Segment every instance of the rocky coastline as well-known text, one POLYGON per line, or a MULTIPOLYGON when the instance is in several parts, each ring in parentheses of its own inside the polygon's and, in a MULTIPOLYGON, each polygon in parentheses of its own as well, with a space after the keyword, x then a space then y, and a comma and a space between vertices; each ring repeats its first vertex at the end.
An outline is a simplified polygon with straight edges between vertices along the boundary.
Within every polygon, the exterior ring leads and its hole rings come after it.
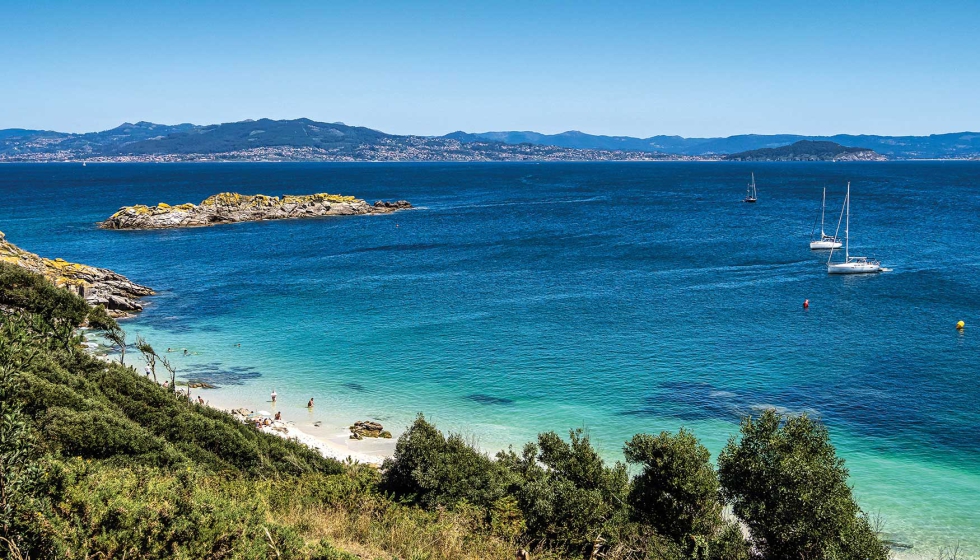
POLYGON ((246 195, 224 192, 209 197, 197 205, 189 203, 174 205, 160 203, 156 206, 137 205, 124 207, 98 225, 101 229, 132 230, 163 229, 208 226, 253 221, 370 214, 385 214, 413 207, 409 202, 402 200, 394 202, 377 201, 373 205, 355 197, 321 193, 306 195, 285 195, 281 197, 262 195, 246 195))
POLYGON ((22 249, 6 240, 4 234, 0 231, 0 261, 7 262, 42 275, 58 286, 69 290, 81 296, 92 305, 104 305, 112 316, 124 317, 144 309, 140 298, 155 294, 151 288, 138 284, 111 270, 69 262, 59 258, 47 259, 22 249))

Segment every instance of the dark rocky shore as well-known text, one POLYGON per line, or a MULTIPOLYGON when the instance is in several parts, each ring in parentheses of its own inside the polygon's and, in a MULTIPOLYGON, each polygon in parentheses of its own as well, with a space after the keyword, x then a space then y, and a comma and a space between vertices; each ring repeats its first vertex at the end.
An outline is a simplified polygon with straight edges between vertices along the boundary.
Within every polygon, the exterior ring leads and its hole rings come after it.
POLYGON ((80 295, 91 305, 103 305, 115 316, 126 316, 129 312, 140 311, 144 308, 140 298, 155 294, 151 288, 134 283, 127 278, 110 270, 69 262, 62 259, 47 259, 26 251, 7 241, 0 231, 0 260, 31 270, 44 276, 59 286, 70 290, 80 295))
POLYGON ((322 193, 307 195, 286 195, 279 197, 260 195, 243 195, 236 193, 219 193, 208 198, 197 205, 189 203, 173 206, 163 203, 153 206, 138 205, 123 207, 106 220, 98 224, 102 229, 158 229, 211 226, 221 224, 254 221, 312 217, 391 213, 398 210, 413 208, 411 204, 404 200, 395 202, 377 201, 372 205, 363 200, 354 197, 322 193))

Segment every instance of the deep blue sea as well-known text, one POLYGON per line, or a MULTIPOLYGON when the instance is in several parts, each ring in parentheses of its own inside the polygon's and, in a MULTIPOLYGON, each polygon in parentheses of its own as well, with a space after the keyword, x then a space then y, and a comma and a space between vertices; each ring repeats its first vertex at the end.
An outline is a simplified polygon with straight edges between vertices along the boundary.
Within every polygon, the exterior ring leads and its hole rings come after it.
POLYGON ((540 431, 584 427, 608 459, 621 458, 621 444, 635 433, 691 428, 715 454, 737 430, 739 417, 770 407, 822 417, 850 470, 855 493, 866 510, 882 516, 887 534, 922 556, 958 542, 969 557, 980 551, 980 162, 877 163, 207 164, 0 165, 0 228, 11 242, 42 255, 111 268, 160 291, 142 315, 126 324, 131 336, 141 332, 158 348, 187 348, 190 355, 173 354, 182 375, 209 379, 259 402, 275 387, 285 416, 341 427, 356 419, 375 417, 399 431, 421 410, 444 430, 461 432, 488 452, 527 441, 540 431), (101 231, 93 226, 123 205, 196 202, 220 191, 270 194, 343 193, 367 199, 408 199, 420 209, 388 215, 251 223, 200 229, 141 232, 101 231), (807 247, 823 187, 828 189, 828 229, 833 232, 847 182, 852 183, 851 254, 877 256, 892 272, 854 277, 828 276, 823 254, 807 247), (750 171, 755 173, 760 201, 755 206, 741 202, 750 171), (307 398, 316 396, 315 414, 306 416, 307 398))

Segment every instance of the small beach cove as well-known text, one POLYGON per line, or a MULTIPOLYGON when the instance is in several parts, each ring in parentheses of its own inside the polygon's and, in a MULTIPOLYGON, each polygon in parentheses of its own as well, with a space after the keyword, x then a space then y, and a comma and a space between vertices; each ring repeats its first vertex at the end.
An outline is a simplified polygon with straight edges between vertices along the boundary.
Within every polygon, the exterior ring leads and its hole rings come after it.
POLYGON ((300 409, 294 406, 283 406, 278 402, 274 403, 270 400, 252 406, 244 396, 216 389, 191 390, 192 399, 199 395, 206 400, 207 405, 229 413, 242 409, 249 410, 248 420, 272 419, 278 411, 282 414, 282 419, 258 428, 267 433, 298 441, 316 450, 326 457, 344 461, 349 460, 378 466, 394 452, 395 439, 367 438, 360 440, 351 439, 350 422, 346 425, 337 425, 333 416, 326 414, 326 420, 318 419, 315 405, 312 409, 300 409))

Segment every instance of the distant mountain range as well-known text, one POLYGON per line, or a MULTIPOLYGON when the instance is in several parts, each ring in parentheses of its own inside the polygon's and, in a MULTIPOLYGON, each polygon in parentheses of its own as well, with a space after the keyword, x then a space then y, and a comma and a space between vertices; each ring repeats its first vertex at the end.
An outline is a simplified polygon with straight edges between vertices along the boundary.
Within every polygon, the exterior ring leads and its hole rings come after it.
POLYGON ((784 134, 772 135, 739 135, 721 138, 688 138, 662 135, 645 138, 594 135, 573 131, 550 135, 528 132, 507 131, 478 133, 455 132, 444 136, 464 141, 487 140, 512 144, 525 143, 573 148, 637 151, 696 156, 723 155, 758 149, 783 147, 803 140, 833 142, 843 146, 869 149, 893 159, 915 159, 980 158, 980 132, 966 132, 917 136, 838 135, 830 136, 811 136, 784 134))
MULTIPOLYGON (((21 129, 0 129, 0 162, 33 161, 408 161, 695 160, 744 159, 732 156, 744 152, 779 148, 805 141, 816 141, 815 145, 803 144, 803 149, 823 154, 810 160, 827 157, 827 143, 876 152, 892 159, 948 158, 980 158, 980 133, 967 132, 925 136, 896 137, 840 135, 825 137, 790 135, 744 135, 721 138, 685 138, 677 136, 657 136, 646 138, 599 136, 573 131, 552 135, 524 132, 453 133, 438 137, 393 135, 364 127, 318 122, 307 119, 281 120, 261 119, 203 126, 191 124, 165 125, 146 122, 126 123, 111 130, 80 134, 21 129)), ((760 152, 745 157, 785 159, 779 152, 760 152)), ((809 157, 798 149, 794 158, 809 157)), ((842 159, 876 159, 869 157, 842 159)))
POLYGON ((545 161, 648 160, 669 159, 673 156, 649 152, 585 149, 479 140, 464 142, 447 137, 401 136, 388 134, 368 128, 312 121, 308 119, 280 120, 262 119, 203 126, 189 124, 161 125, 147 122, 127 123, 108 131, 80 134, 14 129, 0 131, 0 162, 91 161, 146 162, 201 161, 545 161))

